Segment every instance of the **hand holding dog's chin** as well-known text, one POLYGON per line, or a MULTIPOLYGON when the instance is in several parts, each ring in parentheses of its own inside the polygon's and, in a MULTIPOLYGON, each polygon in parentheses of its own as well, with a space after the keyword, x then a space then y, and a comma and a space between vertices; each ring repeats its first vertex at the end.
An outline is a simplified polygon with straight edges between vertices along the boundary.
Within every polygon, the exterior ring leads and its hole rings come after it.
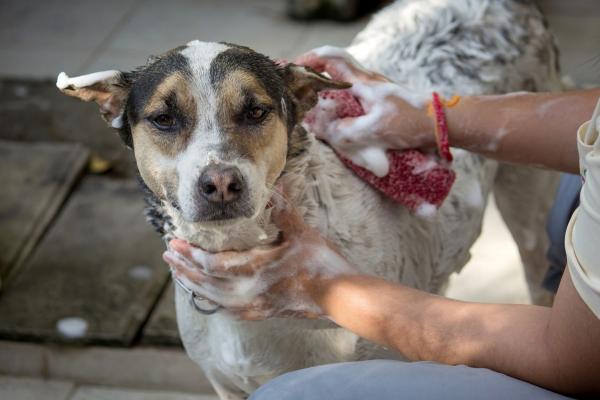
POLYGON ((283 204, 274 206, 273 220, 282 232, 282 241, 275 245, 257 248, 242 252, 232 252, 210 253, 177 239, 170 242, 170 248, 164 255, 165 261, 170 265, 175 276, 196 293, 224 307, 226 311, 241 319, 258 320, 279 317, 306 318, 321 318, 325 316, 320 303, 324 289, 330 280, 341 275, 357 274, 357 272, 318 231, 306 225, 297 211, 283 204))

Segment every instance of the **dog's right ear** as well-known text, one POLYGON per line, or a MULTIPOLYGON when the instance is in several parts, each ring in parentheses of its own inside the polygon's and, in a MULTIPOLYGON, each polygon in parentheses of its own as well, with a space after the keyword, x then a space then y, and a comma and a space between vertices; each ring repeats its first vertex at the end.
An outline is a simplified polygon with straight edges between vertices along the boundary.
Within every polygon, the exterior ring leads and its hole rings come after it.
POLYGON ((283 65, 281 71, 284 81, 287 85, 297 103, 297 117, 300 121, 306 112, 316 105, 318 100, 318 92, 323 90, 338 89, 346 89, 352 86, 350 83, 332 80, 308 67, 292 64, 283 65))
POLYGON ((109 70, 71 78, 62 71, 57 78, 56 86, 65 94, 87 102, 94 101, 100 106, 100 113, 110 126, 117 129, 122 128, 123 124, 123 114, 130 86, 126 81, 122 72, 114 70, 109 70))

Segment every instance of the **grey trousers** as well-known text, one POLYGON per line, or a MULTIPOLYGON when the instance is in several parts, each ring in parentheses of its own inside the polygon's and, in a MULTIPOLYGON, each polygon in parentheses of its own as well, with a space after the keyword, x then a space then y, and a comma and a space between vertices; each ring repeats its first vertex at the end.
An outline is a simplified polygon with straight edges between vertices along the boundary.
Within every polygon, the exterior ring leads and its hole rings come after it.
POLYGON ((374 360, 370 361, 353 362, 325 365, 291 372, 276 378, 262 386, 248 400, 310 400, 314 399, 337 400, 389 400, 408 399, 431 400, 435 399, 454 400, 484 399, 488 400, 503 399, 519 400, 552 399, 568 399, 568 398, 533 385, 487 369, 445 365, 429 362, 406 362, 386 360, 374 360))

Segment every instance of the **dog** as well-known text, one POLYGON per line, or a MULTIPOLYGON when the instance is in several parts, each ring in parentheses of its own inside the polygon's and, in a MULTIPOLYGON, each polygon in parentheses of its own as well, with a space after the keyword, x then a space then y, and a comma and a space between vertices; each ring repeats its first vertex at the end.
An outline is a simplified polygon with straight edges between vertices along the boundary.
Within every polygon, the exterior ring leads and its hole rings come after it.
MULTIPOLYGON (((132 72, 108 71, 71 78, 61 73, 56 85, 66 94, 87 101, 96 101, 105 120, 116 129, 127 146, 132 148, 149 203, 148 217, 166 239, 178 237, 211 251, 242 250, 276 241, 279 233, 271 221, 268 203, 278 182, 285 180, 290 202, 300 210, 306 222, 320 230, 353 265, 370 274, 434 293, 441 293, 451 273, 459 271, 469 259, 469 250, 479 234, 487 198, 493 190, 500 210, 519 247, 531 288, 538 286, 546 265, 544 223, 556 186, 557 174, 538 169, 505 165, 462 150, 453 149, 456 181, 450 194, 435 216, 423 219, 381 195, 347 169, 332 150, 300 125, 304 114, 316 104, 318 91, 348 87, 345 83, 333 81, 309 69, 292 64, 282 66, 248 48, 231 44, 194 41, 149 60, 147 64, 132 72)), ((561 89, 556 49, 541 12, 529 2, 513 0, 400 0, 377 13, 346 50, 367 67, 379 72, 414 92, 426 95, 435 90, 445 96, 561 89)), ((176 288, 177 318, 182 341, 189 356, 200 365, 221 399, 242 399, 268 380, 285 372, 326 363, 399 356, 327 321, 297 319, 254 321, 237 320, 223 311, 208 315, 197 312, 184 288, 176 288)), ((532 290, 535 299, 542 303, 552 300, 532 290)))

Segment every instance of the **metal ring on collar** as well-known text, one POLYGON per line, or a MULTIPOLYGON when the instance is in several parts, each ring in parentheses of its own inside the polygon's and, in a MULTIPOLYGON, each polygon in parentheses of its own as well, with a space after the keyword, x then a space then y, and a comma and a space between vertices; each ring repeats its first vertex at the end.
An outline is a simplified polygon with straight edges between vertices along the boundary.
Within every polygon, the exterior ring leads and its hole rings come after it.
POLYGON ((197 302, 196 303, 196 299, 205 301, 210 302, 210 300, 208 300, 198 295, 194 292, 192 290, 190 297, 190 303, 194 308, 194 309, 202 314, 207 315, 211 315, 219 311, 219 310, 223 307, 215 303, 215 307, 211 309, 205 309, 199 306, 197 302))
POLYGON ((181 280, 174 276, 173 278, 177 285, 185 291, 190 297, 189 301, 191 306, 200 313, 204 315, 211 315, 219 311, 223 307, 219 305, 214 303, 209 300, 199 295, 183 284, 181 280), (211 309, 207 309, 203 308, 198 305, 197 300, 203 300, 215 304, 215 307, 211 309))

